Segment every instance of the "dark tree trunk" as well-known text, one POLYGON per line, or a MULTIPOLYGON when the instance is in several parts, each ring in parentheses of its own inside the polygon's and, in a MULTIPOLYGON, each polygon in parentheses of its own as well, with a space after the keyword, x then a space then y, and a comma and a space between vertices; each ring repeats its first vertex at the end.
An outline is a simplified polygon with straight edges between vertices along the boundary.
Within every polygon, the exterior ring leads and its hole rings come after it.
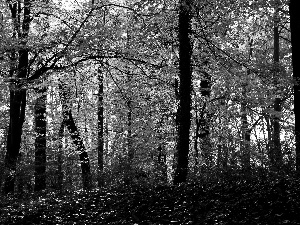
POLYGON ((16 172, 17 161, 19 153, 21 142, 22 130, 22 126, 24 122, 25 117, 26 95, 25 90, 15 90, 10 92, 10 99, 11 97, 10 106, 10 124, 9 131, 7 139, 7 150, 5 158, 5 167, 7 171, 5 175, 4 192, 6 194, 14 192, 14 188, 16 172))
MULTIPOLYGON (((166 165, 167 160, 167 156, 166 152, 162 143, 160 143, 157 149, 157 153, 156 170, 157 170, 156 177, 157 181, 161 184, 166 184, 168 179, 167 174, 167 163, 166 165)), ((163 142, 162 137, 161 135, 159 138, 159 142, 163 142)))
POLYGON ((219 144, 217 146, 217 158, 216 163, 217 161, 216 165, 217 163, 217 170, 221 172, 222 158, 222 146, 223 145, 219 144))
POLYGON ((104 112, 103 101, 103 80, 104 82, 103 76, 103 72, 99 70, 98 73, 99 90, 98 91, 98 186, 99 188, 103 187, 104 183, 103 173, 104 165, 104 119, 103 110, 104 112))
MULTIPOLYGON (((175 78, 174 81, 174 88, 175 100, 177 108, 179 108, 179 99, 180 101, 179 92, 179 83, 178 78, 175 78)), ((175 129, 173 129, 172 135, 173 135, 175 143, 178 143, 178 129, 179 125, 178 121, 179 117, 178 115, 179 111, 178 109, 175 114, 175 129)), ((172 170, 175 171, 176 171, 177 164, 178 158, 178 152, 176 151, 174 151, 173 157, 172 170)))
MULTIPOLYGON (((242 161, 243 171, 247 176, 250 172, 251 166, 250 162, 251 156, 250 151, 251 131, 247 118, 247 102, 248 82, 250 72, 251 71, 247 70, 245 81, 243 81, 242 86, 242 91, 241 112, 241 126, 242 136, 241 145, 242 161)), ((251 39, 249 45, 250 50, 249 51, 249 61, 251 60, 253 49, 253 39, 251 39)))
POLYGON ((69 106, 68 101, 69 91, 67 86, 62 84, 60 84, 60 92, 62 104, 63 118, 65 127, 67 128, 70 134, 71 138, 79 153, 80 162, 81 164, 82 176, 82 180, 83 188, 88 191, 91 187, 91 177, 90 164, 89 157, 85 148, 85 147, 73 118, 71 110, 69 106))
POLYGON ((35 130, 36 134, 35 145, 35 182, 34 191, 40 191, 45 189, 46 187, 46 93, 46 88, 42 88, 36 93, 42 95, 37 98, 34 110, 35 110, 35 130))
POLYGON ((64 128, 64 124, 62 121, 59 131, 58 135, 59 141, 58 152, 57 163, 58 163, 57 170, 57 189, 62 191, 63 185, 64 174, 62 169, 63 163, 63 144, 64 128))
POLYGON ((223 150, 223 154, 222 167, 223 172, 225 172, 225 174, 228 170, 228 162, 229 148, 225 145, 222 146, 223 150))
POLYGON ((132 166, 134 158, 134 150, 132 146, 132 104, 131 100, 128 100, 127 103, 128 112, 127 113, 127 125, 128 129, 127 138, 128 159, 126 163, 127 167, 126 168, 124 181, 125 185, 129 185, 132 181, 133 179, 133 175, 132 166))
POLYGON ((190 113, 191 107, 191 78, 192 80, 191 56, 192 52, 189 34, 190 32, 190 19, 191 21, 189 10, 190 12, 190 5, 188 0, 180 0, 179 19, 179 69, 180 75, 179 96, 178 119, 178 127, 177 156, 177 166, 175 172, 174 180, 174 184, 185 182, 187 178, 188 168, 189 141, 189 132, 191 121, 190 122, 191 117, 190 113))
MULTIPOLYGON (((242 143, 241 147, 242 153, 242 159, 243 171, 247 174, 249 173, 251 168, 250 159, 251 158, 250 151, 251 132, 248 127, 249 127, 249 125, 247 119, 247 114, 245 113, 243 113, 241 117, 242 121, 242 143)), ((246 112, 243 102, 241 108, 243 109, 240 111, 245 112, 246 112)))
POLYGON ((132 146, 132 111, 131 100, 128 100, 128 105, 127 103, 128 109, 127 118, 128 134, 127 138, 128 150, 128 155, 129 161, 131 164, 134 158, 134 152, 132 146))
POLYGON ((77 151, 79 152, 79 156, 81 165, 82 175, 83 188, 88 191, 91 187, 91 179, 90 164, 89 157, 85 148, 83 141, 80 136, 79 132, 77 129, 76 125, 72 116, 71 110, 64 110, 64 124, 65 124, 76 147, 77 147, 77 151))
MULTIPOLYGON (((133 96, 132 89, 132 85, 133 79, 132 74, 128 71, 127 78, 127 95, 125 98, 127 109, 127 154, 126 167, 124 177, 124 184, 126 185, 130 185, 133 181, 134 176, 133 163, 135 155, 135 151, 133 147, 132 130, 133 116, 132 109, 133 111, 133 107, 132 94, 133 96)), ((129 45, 131 36, 129 34, 127 37, 127 45, 129 45)), ((130 71, 130 67, 126 66, 125 65, 126 70, 130 71)))
MULTIPOLYGON (((272 168, 273 170, 278 172, 282 166, 282 155, 281 151, 280 132, 280 118, 279 114, 281 113, 281 99, 277 96, 274 101, 274 115, 272 116, 272 120, 273 130, 272 134, 271 153, 270 152, 271 158, 271 162, 272 168)), ((278 28, 279 20, 279 15, 278 8, 279 6, 277 4, 276 8, 274 24, 274 51, 273 55, 274 59, 274 84, 275 88, 278 88, 279 82, 279 58, 279 26, 278 28)))
MULTIPOLYGON (((37 94, 42 96, 37 98, 35 106, 35 130, 36 134, 35 145, 35 182, 34 191, 38 192, 39 191, 46 189, 46 125, 47 127, 46 120, 46 109, 47 93, 47 89, 44 85, 44 87, 39 87, 37 90, 37 94)), ((50 0, 45 0, 44 3, 48 4, 50 0)))
POLYGON ((17 160, 18 158, 21 144, 22 128, 25 119, 26 97, 26 89, 21 89, 20 80, 27 78, 28 68, 28 51, 26 48, 30 22, 30 9, 31 5, 29 0, 24 0, 23 11, 23 16, 22 27, 21 24, 21 16, 22 10, 20 2, 11 3, 9 0, 8 4, 11 11, 12 19, 14 27, 13 39, 16 39, 17 35, 20 40, 20 44, 18 48, 18 55, 16 50, 12 50, 11 57, 11 62, 10 75, 11 79, 10 88, 10 113, 9 132, 7 138, 7 150, 5 158, 5 167, 6 169, 5 174, 4 193, 6 194, 14 192, 14 187, 15 181, 17 160))
POLYGON ((300 36, 299 32, 300 28, 300 22, 299 24, 300 18, 299 10, 300 8, 300 1, 298 0, 290 0, 289 8, 290 20, 291 33, 292 53, 293 76, 294 80, 294 102, 295 124, 295 129, 296 151, 296 169, 298 174, 300 175, 300 40, 300 36))
POLYGON ((196 110, 196 117, 195 119, 196 123, 195 138, 194 143, 195 159, 194 172, 196 173, 198 171, 199 157, 198 142, 200 127, 200 119, 198 117, 198 113, 196 110))
POLYGON ((211 75, 206 72, 203 72, 203 76, 200 84, 201 90, 201 94, 202 96, 207 98, 210 97, 211 89, 211 75))
POLYGON ((208 114, 207 103, 209 99, 211 91, 211 75, 206 72, 203 72, 203 76, 200 84, 201 90, 201 95, 205 98, 202 108, 201 114, 199 118, 200 128, 200 132, 199 130, 198 136, 201 140, 201 144, 202 154, 203 157, 205 162, 206 168, 202 168, 205 169, 210 169, 212 165, 211 144, 209 136, 210 129, 209 128, 209 119, 208 114))
POLYGON ((243 89, 242 91, 243 99, 241 103, 241 120, 242 124, 241 128, 242 134, 241 148, 242 154, 242 161, 243 169, 246 174, 250 172, 250 143, 251 139, 250 138, 250 133, 249 126, 247 118, 247 105, 246 101, 247 87, 248 86, 246 82, 244 85, 243 83, 243 89))
POLYGON ((228 170, 228 158, 229 150, 227 146, 220 141, 217 147, 218 148, 217 161, 217 168, 220 174, 221 173, 226 173, 228 170))
POLYGON ((270 116, 271 115, 267 114, 264 117, 266 122, 267 134, 267 138, 266 149, 269 159, 271 159, 271 152, 270 148, 271 150, 272 140, 272 134, 270 122, 270 116))

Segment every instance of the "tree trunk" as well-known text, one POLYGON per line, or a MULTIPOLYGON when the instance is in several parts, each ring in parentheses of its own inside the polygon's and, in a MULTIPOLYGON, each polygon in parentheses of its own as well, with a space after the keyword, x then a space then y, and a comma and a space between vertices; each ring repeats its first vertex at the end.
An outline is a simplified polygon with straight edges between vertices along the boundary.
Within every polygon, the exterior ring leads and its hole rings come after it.
POLYGON ((20 18, 22 10, 20 2, 11 3, 9 0, 8 4, 11 12, 14 29, 13 35, 13 39, 16 39, 17 35, 20 40, 20 44, 18 47, 19 51, 13 49, 11 55, 11 61, 10 76, 11 80, 10 87, 10 115, 9 132, 7 138, 7 150, 5 158, 5 173, 4 194, 13 193, 14 189, 17 161, 19 154, 21 144, 22 128, 25 119, 26 97, 26 89, 21 89, 20 80, 27 78, 28 72, 28 51, 26 48, 30 22, 31 22, 30 15, 30 9, 31 5, 29 0, 24 0, 23 7, 23 16, 22 27, 21 24, 20 18))
POLYGON ((223 172, 225 172, 225 174, 228 170, 228 162, 229 148, 224 144, 222 147, 223 151, 222 168, 223 172))
POLYGON ((131 100, 128 100, 127 103, 128 112, 127 113, 127 128, 128 126, 127 135, 127 140, 128 158, 126 162, 126 168, 124 180, 125 185, 129 185, 132 182, 133 178, 133 174, 132 167, 134 156, 134 150, 132 146, 132 105, 131 100))
POLYGON ((194 145, 195 156, 194 156, 195 158, 194 173, 197 173, 198 171, 199 157, 198 144, 198 140, 200 128, 200 119, 198 117, 198 113, 196 108, 196 117, 195 119, 196 125, 194 145))
POLYGON ((127 118, 128 134, 127 138, 128 150, 128 155, 129 163, 131 164, 133 162, 134 156, 134 151, 132 145, 132 107, 131 100, 128 100, 128 105, 127 103, 128 109, 127 118))
MULTIPOLYGON (((247 118, 247 99, 248 85, 248 81, 250 73, 251 72, 247 69, 245 81, 243 81, 242 86, 242 91, 241 112, 241 125, 242 137, 241 146, 242 160, 243 171, 246 175, 249 174, 251 167, 250 160, 251 156, 250 151, 251 131, 247 118)), ((251 60, 253 49, 253 39, 251 39, 249 45, 250 50, 249 51, 249 61, 251 60)))
POLYGON ((291 33, 292 53, 293 76, 294 80, 294 105, 295 121, 295 125, 296 157, 296 169, 299 176, 300 174, 300 40, 299 42, 300 38, 299 32, 300 28, 300 22, 299 24, 300 18, 299 11, 300 5, 300 1, 298 0, 290 0, 289 8, 290 20, 291 33))
MULTIPOLYGON (((158 154, 157 161, 158 178, 158 182, 162 184, 166 184, 168 180, 167 171, 167 155, 165 150, 163 146, 164 145, 160 143, 157 149, 158 154)), ((163 141, 162 138, 163 137, 159 137, 160 141, 163 141)))
POLYGON ((63 145, 64 127, 64 122, 62 122, 59 131, 58 136, 59 140, 58 151, 57 164, 58 162, 57 171, 57 189, 61 191, 63 187, 63 183, 64 175, 62 168, 63 164, 63 145))
POLYGON ((98 97, 98 186, 99 188, 103 187, 104 183, 103 173, 104 165, 104 134, 104 117, 103 113, 104 109, 103 104, 103 80, 104 82, 103 76, 103 72, 99 70, 98 71, 98 80, 99 84, 98 97))
POLYGON ((207 103, 209 99, 211 91, 211 75, 206 72, 203 72, 203 76, 200 84, 201 90, 201 94, 204 98, 204 102, 202 108, 201 114, 199 118, 200 128, 200 132, 199 130, 198 136, 201 140, 200 144, 201 142, 202 155, 204 159, 205 165, 203 169, 206 170, 211 168, 213 166, 212 165, 211 143, 209 135, 210 131, 209 126, 209 121, 208 114, 207 103))
POLYGON ((43 87, 39 89, 37 93, 42 95, 37 98, 34 110, 35 112, 35 130, 36 134, 35 145, 35 182, 34 191, 40 191, 45 189, 46 187, 46 97, 47 93, 46 92, 46 88, 43 87))
MULTIPOLYGON (((272 122, 273 128, 272 137, 271 154, 271 165, 273 170, 278 172, 282 166, 282 155, 281 151, 280 132, 280 118, 279 114, 281 113, 281 101, 280 97, 276 96, 274 102, 274 114, 272 117, 272 122)), ((278 28, 279 20, 279 14, 278 9, 279 5, 277 5, 275 9, 274 29, 274 51, 273 55, 274 59, 274 84, 275 88, 278 88, 279 82, 279 57, 279 26, 278 28)), ((278 4, 278 2, 275 3, 278 4)))
POLYGON ((187 178, 188 168, 189 141, 189 132, 191 121, 190 122, 191 114, 190 116, 191 104, 191 81, 192 77, 191 58, 192 51, 191 46, 189 35, 190 31, 190 17, 189 0, 180 0, 179 19, 179 69, 180 75, 179 96, 178 119, 178 125, 177 158, 177 166, 175 172, 174 180, 174 184, 185 182, 187 178))
POLYGON ((223 161, 222 156, 222 149, 223 151, 222 146, 220 143, 217 145, 217 157, 216 161, 217 167, 218 172, 221 172, 222 170, 221 165, 222 167, 222 159, 223 161))
POLYGON ((270 122, 270 115, 268 114, 267 113, 264 117, 266 122, 267 136, 266 150, 268 155, 269 159, 271 159, 271 153, 272 137, 272 132, 270 122))
POLYGON ((249 126, 247 118, 247 105, 246 101, 247 87, 248 86, 247 84, 243 84, 243 92, 242 90, 243 99, 241 105, 241 117, 242 127, 241 125, 242 135, 241 147, 242 155, 242 161, 243 169, 245 173, 249 173, 251 165, 250 167, 250 135, 249 126))
POLYGON ((88 191, 91 187, 91 181, 90 162, 89 157, 85 148, 83 141, 81 137, 74 121, 70 107, 68 103, 68 99, 69 93, 68 87, 66 85, 60 84, 60 92, 62 104, 63 117, 64 123, 70 134, 71 138, 79 153, 80 162, 81 164, 82 176, 82 180, 83 188, 88 191))

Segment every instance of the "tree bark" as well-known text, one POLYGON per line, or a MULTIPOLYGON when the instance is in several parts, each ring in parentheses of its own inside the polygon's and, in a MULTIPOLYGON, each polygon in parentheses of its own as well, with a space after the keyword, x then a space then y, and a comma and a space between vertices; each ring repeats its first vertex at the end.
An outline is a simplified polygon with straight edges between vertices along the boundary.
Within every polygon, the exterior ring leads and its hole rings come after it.
POLYGON ((127 139, 128 151, 128 155, 129 163, 132 164, 134 157, 134 151, 132 145, 132 105, 131 100, 128 100, 127 105, 128 107, 127 118, 128 134, 127 139))
MULTIPOLYGON (((282 166, 282 155, 281 151, 280 132, 280 118, 279 114, 281 113, 281 101, 280 97, 276 96, 274 102, 274 114, 272 117, 272 122, 273 128, 272 137, 271 154, 270 152, 272 170, 276 171, 278 172, 282 166)), ((279 20, 279 14, 278 9, 279 5, 277 5, 275 9, 275 13, 274 26, 273 30, 274 32, 274 51, 273 55, 274 65, 274 85, 276 89, 279 84, 279 59, 279 47, 280 49, 279 40, 279 26, 278 28, 279 20)), ((278 2, 275 3, 278 4, 278 2)))
POLYGON ((196 116, 195 120, 196 124, 195 137, 194 143, 195 159, 194 169, 194 173, 197 173, 198 169, 199 159, 198 142, 200 127, 200 119, 198 117, 198 113, 196 108, 196 116))
POLYGON ((243 99, 241 103, 241 117, 242 127, 241 125, 242 135, 241 147, 242 155, 242 161, 243 169, 245 173, 249 173, 251 165, 250 164, 250 140, 251 142, 250 135, 249 126, 247 118, 247 105, 246 100, 247 88, 248 84, 246 83, 244 84, 243 85, 243 89, 242 91, 243 99))
MULTIPOLYGON (((249 124, 247 118, 247 102, 248 82, 248 78, 251 72, 247 69, 245 81, 242 84, 242 91, 241 112, 241 123, 242 139, 241 144, 242 160, 243 171, 246 175, 249 174, 251 167, 250 160, 251 156, 250 149, 251 133, 251 129, 249 128, 249 124)), ((249 49, 250 47, 249 54, 249 61, 251 60, 253 49, 253 39, 251 39, 249 43, 249 49)))
POLYGON ((191 57, 192 51, 189 34, 190 32, 190 5, 189 0, 181 0, 179 8, 179 34, 178 32, 179 40, 179 71, 180 75, 179 96, 178 119, 178 125, 177 158, 177 166, 175 172, 174 180, 174 184, 178 184, 186 181, 187 177, 188 169, 189 139, 189 132, 191 121, 190 122, 191 117, 190 113, 191 107, 191 82, 192 78, 191 57))
POLYGON ((30 11, 31 5, 29 0, 24 0, 23 11, 23 16, 22 27, 20 18, 22 13, 21 2, 13 2, 8 1, 8 5, 10 9, 14 28, 13 39, 19 39, 19 44, 18 51, 13 49, 11 55, 11 61, 10 76, 11 80, 10 87, 10 117, 9 132, 7 138, 7 150, 5 158, 5 173, 4 194, 13 193, 15 181, 17 160, 18 158, 21 144, 22 128, 25 119, 26 97, 26 89, 21 89, 20 80, 27 78, 28 72, 28 51, 26 47, 30 24, 30 11))
POLYGON ((127 165, 126 168, 124 180, 125 185, 129 185, 132 182, 133 178, 133 173, 132 166, 134 158, 134 150, 132 146, 132 103, 130 99, 127 102, 127 106, 128 110, 127 115, 127 128, 128 126, 127 135, 127 146, 128 152, 126 164, 127 165))
POLYGON ((40 191, 45 189, 46 187, 46 93, 46 89, 47 88, 43 87, 38 90, 38 94, 42 95, 37 98, 34 110, 35 112, 35 130, 36 134, 35 145, 35 182, 34 191, 40 191))
POLYGON ((292 53, 293 78, 294 80, 294 102, 295 124, 295 143, 296 151, 296 169, 299 176, 300 174, 300 40, 300 36, 299 32, 300 28, 300 22, 299 24, 300 18, 299 12, 300 6, 300 1, 298 0, 290 0, 289 8, 290 20, 291 33, 292 53))
POLYGON ((205 168, 202 169, 210 169, 212 165, 211 144, 210 138, 209 135, 210 131, 209 126, 209 121, 208 114, 207 103, 209 99, 211 91, 211 75, 206 72, 203 72, 203 76, 200 84, 201 90, 201 94, 204 98, 204 102, 202 108, 201 114, 199 118, 200 128, 200 132, 199 130, 198 136, 201 140, 202 155, 204 159, 205 164, 205 168))
POLYGON ((82 175, 82 180, 83 188, 88 191, 91 187, 91 180, 90 161, 87 152, 82 139, 76 125, 72 116, 72 113, 69 105, 68 102, 69 91, 67 86, 63 84, 60 83, 60 92, 62 104, 63 118, 64 124, 65 126, 68 130, 70 134, 71 138, 79 153, 79 157, 81 165, 82 175))
POLYGON ((98 97, 98 186, 99 188, 103 187, 104 183, 103 173, 104 165, 104 119, 103 110, 104 112, 103 101, 103 80, 104 82, 103 76, 103 72, 99 70, 98 71, 98 80, 99 84, 98 97))
POLYGON ((58 162, 57 171, 57 188, 58 190, 62 190, 63 186, 63 183, 64 175, 62 167, 63 165, 63 145, 64 127, 64 122, 62 122, 60 126, 59 132, 58 135, 59 143, 58 147, 58 151, 57 164, 58 162))

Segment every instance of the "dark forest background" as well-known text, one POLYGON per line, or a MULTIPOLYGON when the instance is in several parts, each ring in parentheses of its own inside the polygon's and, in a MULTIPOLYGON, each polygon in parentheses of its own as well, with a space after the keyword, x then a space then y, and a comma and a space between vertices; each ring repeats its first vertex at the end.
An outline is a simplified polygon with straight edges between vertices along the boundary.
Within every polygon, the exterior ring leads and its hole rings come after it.
POLYGON ((78 208, 79 201, 84 210, 84 215, 90 218, 89 223, 111 223, 110 218, 121 218, 114 224, 129 224, 134 221, 143 224, 171 224, 173 219, 175 224, 258 224, 300 224, 296 212, 300 203, 297 199, 300 164, 300 98, 299 81, 300 71, 299 18, 298 14, 299 4, 296 0, 211 1, 177 0, 122 0, 63 1, 1 0, 0 8, 0 182, 4 224, 25 223, 33 211, 28 224, 41 223, 44 214, 45 224, 87 221, 77 213, 70 212, 78 208), (55 210, 59 213, 52 219, 50 210, 55 210), (165 207, 155 208, 156 203, 165 207), (148 210, 151 216, 144 214, 148 210))

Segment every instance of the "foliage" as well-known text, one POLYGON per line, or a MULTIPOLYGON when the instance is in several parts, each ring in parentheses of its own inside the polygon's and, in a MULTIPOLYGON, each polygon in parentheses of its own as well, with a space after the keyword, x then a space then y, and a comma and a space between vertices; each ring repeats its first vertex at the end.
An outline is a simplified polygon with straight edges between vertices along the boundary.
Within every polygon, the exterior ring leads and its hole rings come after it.
MULTIPOLYGON (((192 46, 192 91, 190 145, 189 164, 188 179, 197 182, 174 186, 167 186, 172 182, 176 160, 178 93, 179 38, 178 33, 178 1, 163 0, 91 1, 36 1, 32 4, 30 33, 25 47, 29 52, 28 79, 16 81, 27 91, 26 112, 16 176, 16 196, 1 197, 1 224, 161 224, 299 224, 300 220, 295 216, 299 210, 297 179, 267 175, 270 167, 270 149, 272 133, 272 117, 280 117, 281 133, 281 147, 284 164, 280 172, 289 174, 295 170, 294 123, 290 35, 287 11, 287 0, 281 1, 278 15, 274 13, 276 1, 216 0, 190 1, 191 27, 189 36, 192 46), (62 103, 59 97, 59 83, 64 82, 68 90, 66 103, 72 112, 79 137, 83 142, 90 160, 94 188, 97 175, 98 119, 99 73, 103 74, 104 142, 104 167, 103 176, 105 183, 103 189, 89 192, 79 191, 82 187, 78 150, 72 141, 70 133, 65 129, 61 138, 59 132, 62 122, 62 103), (32 194, 34 173, 34 142, 36 138, 33 107, 40 96, 35 90, 47 86, 47 112, 45 116, 47 123, 47 161, 46 165, 47 188, 44 192, 32 194), (251 134, 249 146, 252 174, 258 168, 263 171, 246 178, 239 174, 242 167, 242 148, 243 134, 242 121, 245 117, 251 134), (280 16, 280 64, 275 66, 273 60, 273 25, 276 16, 280 16), (208 129, 197 131, 198 118, 205 118, 208 129), (208 132, 208 145, 201 139, 194 149, 197 135, 208 132), (50 192, 58 188, 59 166, 63 175, 61 192, 50 192), (273 107, 275 97, 281 98, 281 112, 276 112, 273 107), (126 186, 123 181, 128 174, 134 179, 130 186, 126 186), (203 85, 206 81, 208 91, 210 96, 203 96, 203 85), (129 166, 129 151, 134 152, 134 156, 129 166), (205 157, 211 160, 208 164, 205 157)), ((10 76, 13 52, 21 49, 22 45, 13 38, 13 25, 9 9, 5 3, 0 2, 0 171, 5 169, 5 153, 10 117, 10 91, 16 91, 10 76)), ((0 188, 4 179, 0 174, 0 188)))

